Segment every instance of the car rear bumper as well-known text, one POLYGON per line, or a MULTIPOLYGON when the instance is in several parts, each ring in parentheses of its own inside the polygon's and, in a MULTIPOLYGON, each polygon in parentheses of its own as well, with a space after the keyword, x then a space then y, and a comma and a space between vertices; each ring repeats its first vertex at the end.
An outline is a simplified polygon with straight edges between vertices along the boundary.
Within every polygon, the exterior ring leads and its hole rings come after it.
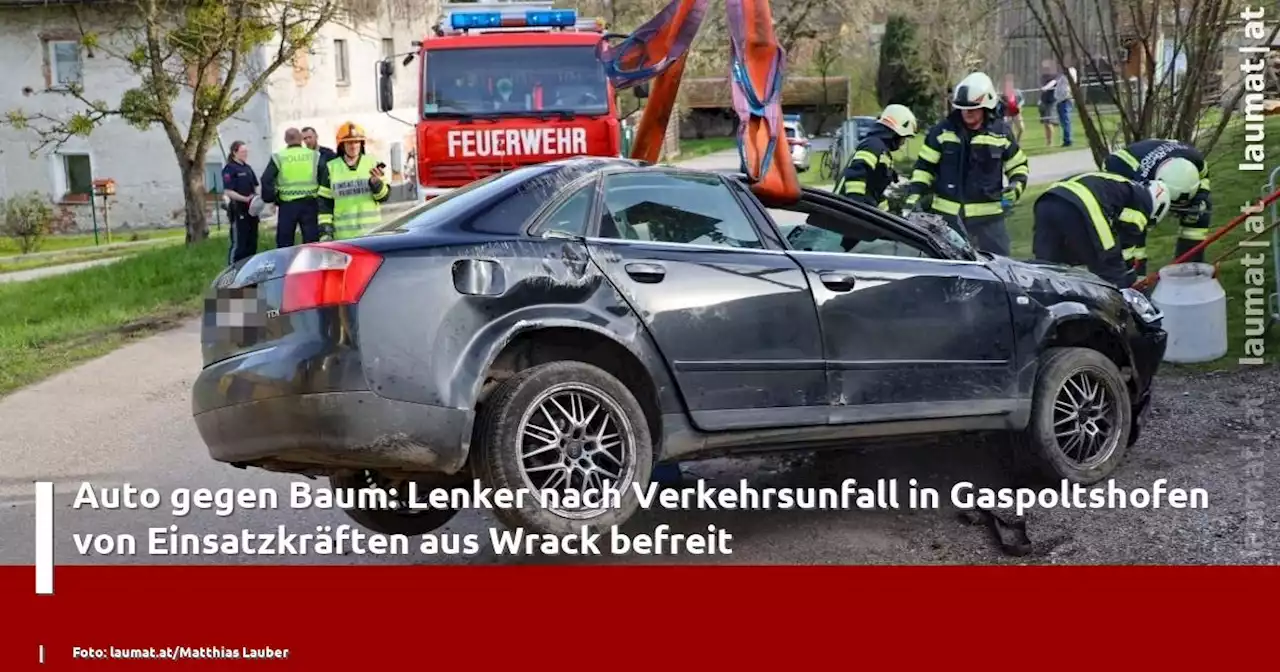
POLYGON ((386 399, 366 390, 283 396, 245 402, 194 414, 195 423, 213 459, 239 466, 256 466, 275 471, 323 475, 345 467, 391 471, 456 473, 465 466, 474 417, 471 411, 386 399))

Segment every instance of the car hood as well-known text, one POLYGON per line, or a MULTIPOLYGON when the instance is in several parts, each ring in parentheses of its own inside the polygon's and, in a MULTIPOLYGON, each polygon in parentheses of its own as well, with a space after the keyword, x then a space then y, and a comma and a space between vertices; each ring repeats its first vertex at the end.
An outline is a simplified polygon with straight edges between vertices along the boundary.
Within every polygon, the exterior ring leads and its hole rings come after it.
POLYGON ((1091 272, 1059 264, 1035 261, 1021 261, 993 255, 983 255, 986 265, 1009 283, 1037 297, 1061 300, 1082 300, 1088 303, 1110 303, 1121 297, 1119 289, 1091 272))

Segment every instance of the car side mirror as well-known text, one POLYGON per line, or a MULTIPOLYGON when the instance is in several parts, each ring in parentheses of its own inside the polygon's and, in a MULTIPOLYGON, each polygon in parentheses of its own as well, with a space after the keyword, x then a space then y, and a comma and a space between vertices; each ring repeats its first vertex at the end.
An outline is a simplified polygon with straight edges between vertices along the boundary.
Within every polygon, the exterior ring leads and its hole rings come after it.
POLYGON ((394 64, 389 60, 383 60, 379 62, 378 83, 378 105, 381 112, 390 112, 394 106, 393 82, 392 77, 394 73, 394 64))
POLYGON ((635 97, 640 100, 648 99, 649 95, 649 89, 647 84, 641 84, 634 87, 633 90, 635 97))

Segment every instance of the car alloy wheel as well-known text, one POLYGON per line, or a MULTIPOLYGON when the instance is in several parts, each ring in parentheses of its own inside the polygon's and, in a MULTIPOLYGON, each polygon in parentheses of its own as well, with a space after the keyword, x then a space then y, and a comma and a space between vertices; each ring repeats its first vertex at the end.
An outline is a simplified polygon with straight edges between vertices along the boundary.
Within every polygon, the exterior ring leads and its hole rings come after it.
MULTIPOLYGON (((617 402, 599 388, 585 383, 567 382, 549 387, 535 399, 521 419, 517 431, 520 467, 527 487, 536 492, 553 489, 563 497, 569 490, 601 492, 607 487, 625 490, 635 480, 636 462, 636 444, 630 421, 617 402)), ((551 513, 570 519, 589 519, 600 515, 605 509, 601 507, 584 508, 548 508, 551 513)))
POLYGON ((1094 468, 1111 458, 1117 447, 1120 437, 1116 399, 1112 398, 1106 385, 1089 370, 1080 370, 1063 382, 1054 400, 1053 409, 1054 434, 1058 451, 1076 468, 1086 470, 1094 468))

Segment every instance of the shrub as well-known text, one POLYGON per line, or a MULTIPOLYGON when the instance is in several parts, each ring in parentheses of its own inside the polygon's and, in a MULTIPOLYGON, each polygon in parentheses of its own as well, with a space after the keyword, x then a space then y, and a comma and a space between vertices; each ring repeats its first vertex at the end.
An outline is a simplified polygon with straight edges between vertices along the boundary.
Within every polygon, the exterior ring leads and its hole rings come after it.
POLYGON ((22 254, 26 254, 38 250, 43 240, 49 235, 66 230, 75 223, 63 217, 55 218, 53 209, 47 198, 35 191, 26 194, 13 197, 3 202, 1 207, 0 233, 15 240, 22 254))

